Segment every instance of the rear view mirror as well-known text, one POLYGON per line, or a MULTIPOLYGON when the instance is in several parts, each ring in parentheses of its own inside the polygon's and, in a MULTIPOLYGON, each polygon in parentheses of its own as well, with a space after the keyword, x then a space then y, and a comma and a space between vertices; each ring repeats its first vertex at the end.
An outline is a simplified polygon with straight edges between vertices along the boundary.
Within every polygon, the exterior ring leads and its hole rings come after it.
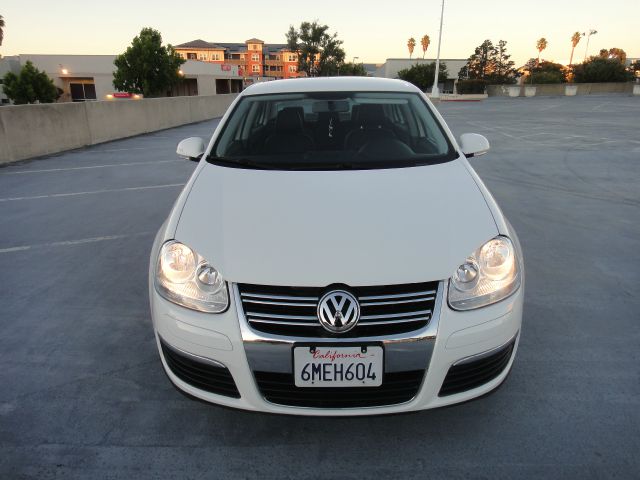
POLYGON ((460 147, 467 158, 484 155, 489 151, 490 147, 488 140, 483 135, 472 133, 467 133, 460 136, 460 147))
POLYGON ((194 161, 198 161, 205 151, 206 147, 203 139, 199 137, 189 137, 179 142, 176 152, 178 156, 194 161))

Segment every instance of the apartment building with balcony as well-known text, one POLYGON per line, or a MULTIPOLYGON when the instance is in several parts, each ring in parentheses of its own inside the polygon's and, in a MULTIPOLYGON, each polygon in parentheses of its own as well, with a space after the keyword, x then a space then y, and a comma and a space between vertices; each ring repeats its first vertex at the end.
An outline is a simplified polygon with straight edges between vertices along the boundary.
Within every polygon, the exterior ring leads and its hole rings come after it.
POLYGON ((233 65, 238 67, 238 72, 245 80, 247 84, 263 80, 290 78, 294 78, 305 75, 298 72, 298 62, 297 53, 289 50, 286 44, 267 44, 258 38, 253 38, 241 43, 208 42, 200 39, 174 46, 177 53, 187 60, 195 60, 204 62, 221 64, 224 68, 233 65))

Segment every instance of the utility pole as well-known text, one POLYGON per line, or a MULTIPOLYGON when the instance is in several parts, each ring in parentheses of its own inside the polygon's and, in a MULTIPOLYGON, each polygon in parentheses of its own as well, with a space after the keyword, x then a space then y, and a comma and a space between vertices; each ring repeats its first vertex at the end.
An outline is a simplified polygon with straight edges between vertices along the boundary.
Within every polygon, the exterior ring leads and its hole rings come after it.
POLYGON ((591 29, 587 35, 587 41, 584 58, 584 61, 586 61, 589 44, 590 36, 591 36, 598 33, 596 30, 592 29, 591 29))
POLYGON ((432 93, 431 98, 439 98, 438 78, 439 74, 440 51, 441 45, 442 28, 443 24, 444 6, 444 0, 442 0, 441 16, 440 23, 440 29, 439 34, 437 55, 435 73, 434 84, 432 89, 432 93))

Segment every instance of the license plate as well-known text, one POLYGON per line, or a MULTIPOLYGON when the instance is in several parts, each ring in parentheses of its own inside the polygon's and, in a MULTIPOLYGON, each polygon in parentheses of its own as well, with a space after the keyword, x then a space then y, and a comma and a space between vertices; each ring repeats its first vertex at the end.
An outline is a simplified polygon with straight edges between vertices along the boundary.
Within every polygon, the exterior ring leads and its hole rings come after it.
POLYGON ((373 387, 382 385, 383 369, 383 348, 379 346, 365 346, 333 347, 318 346, 314 347, 294 347, 294 368, 295 386, 300 387, 373 387))

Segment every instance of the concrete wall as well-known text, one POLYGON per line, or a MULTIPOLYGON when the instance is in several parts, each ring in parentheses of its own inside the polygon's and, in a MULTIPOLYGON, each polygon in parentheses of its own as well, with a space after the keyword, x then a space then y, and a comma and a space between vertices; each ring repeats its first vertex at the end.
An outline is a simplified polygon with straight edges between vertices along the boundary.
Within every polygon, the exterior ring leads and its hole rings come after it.
POLYGON ((106 101, 33 105, 5 106, 0 108, 0 164, 58 152, 200 121, 222 116, 237 94, 221 95, 147 99, 136 101, 106 101))
MULTIPOLYGON (((577 95, 601 94, 612 93, 627 93, 632 94, 634 83, 628 82, 626 83, 574 83, 578 88, 577 95)), ((524 86, 536 86, 536 96, 560 96, 565 95, 564 90, 565 84, 527 84, 521 86, 520 96, 524 96, 524 86)), ((509 96, 509 88, 519 85, 491 85, 487 86, 488 96, 509 96)))

